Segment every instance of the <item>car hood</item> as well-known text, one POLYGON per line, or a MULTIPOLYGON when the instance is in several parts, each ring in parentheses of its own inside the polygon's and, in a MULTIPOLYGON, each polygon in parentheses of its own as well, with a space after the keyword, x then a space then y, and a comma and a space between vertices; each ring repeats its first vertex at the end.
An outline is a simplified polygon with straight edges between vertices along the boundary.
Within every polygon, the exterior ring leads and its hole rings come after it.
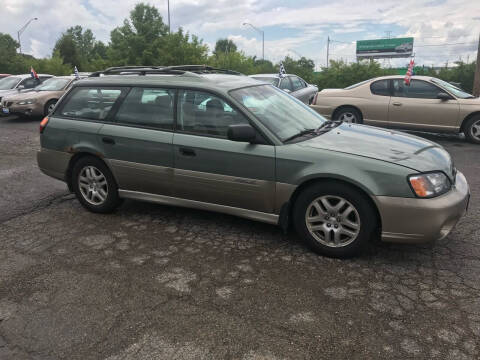
POLYGON ((5 98, 3 97, 9 96, 9 97, 14 95, 26 93, 33 91, 30 89, 21 90, 15 89, 8 89, 6 90, 0 90, 0 97, 5 98))
MULTIPOLYGON (((50 98, 50 97, 58 94, 60 96, 64 92, 63 90, 59 91, 46 91, 30 90, 32 91, 16 93, 13 95, 8 96, 8 100, 13 101, 19 101, 27 99, 33 99, 50 98)), ((7 99, 7 97, 4 98, 7 99)))
POLYGON ((445 172, 451 179, 453 176, 453 167, 450 155, 444 148, 437 144, 419 137, 399 132, 364 125, 350 124, 342 123, 340 126, 318 136, 303 142, 297 143, 297 145, 352 154, 397 164, 404 166, 419 172, 425 172, 439 170, 445 172))

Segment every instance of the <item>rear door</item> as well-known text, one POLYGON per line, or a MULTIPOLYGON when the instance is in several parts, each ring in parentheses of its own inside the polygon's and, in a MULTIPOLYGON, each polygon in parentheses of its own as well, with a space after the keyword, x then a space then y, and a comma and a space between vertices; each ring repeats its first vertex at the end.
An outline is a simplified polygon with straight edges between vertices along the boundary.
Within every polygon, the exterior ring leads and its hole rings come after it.
POLYGON ((438 93, 445 91, 430 82, 417 79, 412 79, 409 87, 405 84, 404 79, 393 79, 393 91, 389 107, 389 126, 402 128, 423 130, 442 131, 453 131, 458 127, 459 107, 458 101, 452 97, 450 100, 442 100, 437 98, 438 93))
POLYGON ((229 125, 235 124, 250 123, 246 117, 221 97, 204 91, 182 90, 179 94, 178 103, 176 132, 173 140, 175 165, 174 188, 175 196, 186 199, 269 213, 274 212, 275 176, 275 149, 273 145, 236 142, 227 139, 227 130, 229 125))
POLYGON ((129 91, 113 116, 110 123, 104 124, 99 133, 99 137, 102 144, 104 154, 117 180, 120 191, 128 192, 136 192, 168 195, 172 195, 173 163, 172 141, 173 135, 175 89, 134 87, 129 91))

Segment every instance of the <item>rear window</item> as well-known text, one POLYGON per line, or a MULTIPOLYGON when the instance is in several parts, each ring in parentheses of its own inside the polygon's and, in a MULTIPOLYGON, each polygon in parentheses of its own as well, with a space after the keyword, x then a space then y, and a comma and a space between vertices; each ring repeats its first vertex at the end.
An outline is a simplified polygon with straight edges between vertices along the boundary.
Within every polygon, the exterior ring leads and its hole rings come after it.
POLYGON ((370 87, 372 94, 384 96, 390 96, 390 93, 389 80, 378 80, 380 81, 373 82, 370 86, 370 87))
POLYGON ((174 114, 173 110, 174 106, 175 90, 170 89, 152 88, 132 88, 120 107, 115 117, 115 121, 120 123, 143 127, 149 127, 163 129, 173 129, 174 114))
POLYGON ((116 101, 122 92, 122 89, 101 88, 77 87, 69 97, 60 110, 60 115, 68 117, 101 121, 106 119, 116 101))
POLYGON ((367 80, 365 80, 361 82, 354 84, 344 88, 346 90, 352 89, 360 86, 369 82, 371 80, 369 79, 367 80))

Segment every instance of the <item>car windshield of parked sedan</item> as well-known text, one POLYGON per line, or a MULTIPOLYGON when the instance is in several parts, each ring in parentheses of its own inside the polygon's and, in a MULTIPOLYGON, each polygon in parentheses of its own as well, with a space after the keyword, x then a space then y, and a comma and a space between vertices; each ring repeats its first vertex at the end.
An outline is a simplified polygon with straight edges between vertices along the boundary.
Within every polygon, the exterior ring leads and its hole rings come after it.
POLYGON ((443 87, 454 95, 459 98, 465 99, 470 98, 474 98, 474 96, 447 82, 439 79, 432 79, 432 82, 443 87))
POLYGON ((4 90, 13 89, 21 79, 22 78, 16 77, 15 77, 9 76, 11 77, 7 77, 0 80, 0 90, 4 90))
POLYGON ((34 90, 41 91, 59 91, 65 88, 65 87, 70 81, 69 79, 59 78, 50 78, 42 83, 42 84, 37 86, 34 90))
POLYGON ((255 79, 260 81, 269 83, 275 86, 278 86, 279 82, 279 79, 275 77, 252 77, 255 79))
POLYGON ((306 130, 319 128, 325 121, 325 119, 306 105, 281 90, 270 85, 260 85, 231 91, 230 93, 236 100, 240 102, 271 131, 284 141, 301 132, 306 130))

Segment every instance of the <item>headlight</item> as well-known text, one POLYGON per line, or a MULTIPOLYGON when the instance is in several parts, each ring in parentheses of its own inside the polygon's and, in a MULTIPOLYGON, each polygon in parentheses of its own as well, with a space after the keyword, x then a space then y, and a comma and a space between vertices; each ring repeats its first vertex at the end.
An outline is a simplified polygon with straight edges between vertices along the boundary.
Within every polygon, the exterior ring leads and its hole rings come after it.
POLYGON ((28 99, 20 101, 16 104, 20 105, 23 105, 32 104, 36 102, 36 99, 28 99))
POLYGON ((418 174, 409 176, 408 180, 413 190, 418 197, 424 198, 428 198, 438 196, 450 190, 451 186, 451 182, 444 173, 440 172, 432 172, 434 173, 418 174))

